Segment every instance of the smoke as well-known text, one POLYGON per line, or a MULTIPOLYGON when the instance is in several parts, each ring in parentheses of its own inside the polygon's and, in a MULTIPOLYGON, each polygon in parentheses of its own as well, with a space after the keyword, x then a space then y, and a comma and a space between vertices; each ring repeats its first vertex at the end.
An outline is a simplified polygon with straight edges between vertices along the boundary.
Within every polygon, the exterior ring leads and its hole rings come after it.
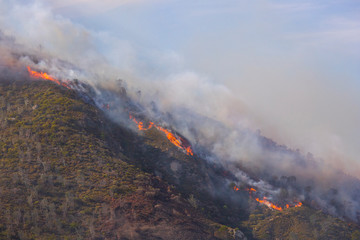
MULTIPOLYGON (((104 93, 101 89, 118 89, 118 79, 126 80, 126 86, 123 82, 121 87, 125 87, 130 97, 143 106, 143 110, 149 117, 172 127, 191 141, 196 153, 210 161, 216 161, 229 169, 238 179, 269 193, 278 194, 280 188, 285 188, 292 192, 296 192, 299 198, 314 202, 313 205, 325 208, 332 213, 349 217, 356 220, 356 212, 360 210, 358 179, 347 176, 329 163, 315 158, 310 154, 304 156, 300 153, 279 145, 255 131, 257 124, 251 110, 227 87, 181 66, 182 59, 173 52, 162 54, 139 48, 130 42, 116 37, 107 32, 95 32, 54 13, 51 9, 36 1, 31 3, 0 1, 0 49, 1 53, 0 62, 2 73, 9 67, 18 71, 28 65, 47 72, 59 79, 78 79, 95 87, 99 86, 96 99, 99 104, 109 102, 122 103, 121 97, 104 93), (239 169, 247 169, 261 177, 261 181, 256 181, 239 169), (296 183, 292 181, 290 177, 295 177, 296 183), (151 63, 155 58, 157 63, 151 63), (164 65, 165 69, 159 68, 164 65)), ((122 115, 123 109, 121 106, 109 114, 115 118, 122 115)), ((339 144, 334 136, 335 145, 339 144)))
MULTIPOLYGON (((263 1, 264 4, 241 4, 241 10, 237 9, 237 16, 231 15, 224 25, 229 26, 220 30, 201 30, 193 33, 187 47, 186 57, 196 69, 214 76, 240 96, 247 107, 253 111, 252 119, 266 136, 270 136, 279 142, 300 149, 305 153, 309 151, 319 157, 326 158, 326 162, 355 176, 359 176, 358 147, 359 131, 357 125, 360 119, 360 113, 357 106, 360 104, 358 79, 359 73, 355 68, 359 61, 359 18, 350 10, 345 9, 351 5, 351 1, 342 4, 334 3, 294 1, 290 3, 280 1, 263 1)), ((206 17, 210 25, 216 25, 216 21, 221 21, 222 17, 206 17)), ((240 7, 233 4, 233 9, 240 7)))

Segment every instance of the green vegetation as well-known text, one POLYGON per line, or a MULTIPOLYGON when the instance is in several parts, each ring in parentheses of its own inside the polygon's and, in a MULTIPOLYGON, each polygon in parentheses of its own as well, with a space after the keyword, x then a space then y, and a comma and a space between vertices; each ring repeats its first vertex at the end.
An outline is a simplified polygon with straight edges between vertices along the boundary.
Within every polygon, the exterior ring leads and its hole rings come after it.
POLYGON ((126 163, 121 159, 113 157, 104 140, 100 138, 102 128, 91 128, 91 125, 98 124, 103 120, 97 116, 97 110, 93 106, 85 104, 72 92, 64 90, 52 84, 40 82, 33 83, 3 84, 0 88, 1 129, 0 150, 0 198, 1 202, 0 212, 3 217, 0 221, 0 235, 4 238, 17 237, 21 239, 52 239, 59 235, 72 239, 76 236, 88 236, 92 234, 94 228, 93 219, 102 219, 110 216, 110 212, 103 209, 110 209, 111 199, 116 199, 134 192, 142 185, 149 185, 150 177, 133 166, 126 163))
MULTIPOLYGON (((1 83, 0 88, 0 212, 0 239, 61 239, 116 238, 117 230, 122 225, 118 223, 117 215, 122 214, 127 218, 145 225, 151 225, 149 218, 156 215, 156 205, 163 211, 170 211, 164 203, 177 194, 173 189, 154 176, 143 171, 131 164, 130 159, 117 150, 133 144, 127 143, 132 135, 123 129, 112 126, 102 113, 92 105, 84 103, 74 92, 47 82, 18 82, 13 84, 1 83), (138 212, 136 219, 130 214, 138 212)), ((179 208, 179 218, 186 222, 188 218, 181 209, 192 208, 185 200, 171 207, 173 209, 179 208)), ((132 231, 121 236, 134 235, 141 236, 141 231, 132 231)), ((206 227, 206 221, 199 216, 197 221, 204 222, 206 231, 211 231, 211 227, 206 227)), ((166 219, 171 222, 172 216, 166 219)))
MULTIPOLYGON (((241 239, 241 234, 237 227, 250 239, 359 239, 360 232, 358 227, 307 207, 289 209, 282 212, 273 211, 249 199, 246 192, 243 202, 232 201, 210 195, 205 187, 218 172, 197 156, 188 156, 169 142, 164 134, 154 128, 138 135, 123 127, 112 123, 98 108, 84 102, 75 92, 48 82, 37 81, 32 82, 0 83, 0 217, 0 239, 213 239, 241 239)), ((214 188, 226 188, 227 184, 220 182, 214 188)), ((228 191, 233 194, 231 184, 228 191)))
POLYGON ((257 209, 250 215, 249 220, 243 222, 242 226, 251 230, 255 239, 273 239, 277 238, 284 239, 351 239, 358 230, 358 226, 352 223, 347 223, 339 219, 330 216, 324 213, 320 210, 316 211, 305 206, 298 208, 294 208, 286 209, 281 212, 273 211, 263 206, 257 209))

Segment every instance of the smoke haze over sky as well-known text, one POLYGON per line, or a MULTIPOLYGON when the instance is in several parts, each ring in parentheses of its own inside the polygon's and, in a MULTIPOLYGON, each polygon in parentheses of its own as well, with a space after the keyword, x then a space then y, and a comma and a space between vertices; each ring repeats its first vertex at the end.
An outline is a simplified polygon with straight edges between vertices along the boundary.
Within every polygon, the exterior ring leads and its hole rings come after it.
POLYGON ((0 22, 3 31, 31 42, 34 47, 42 46, 65 58, 80 57, 91 61, 98 58, 104 59, 115 66, 125 79, 144 79, 144 86, 159 85, 168 86, 174 103, 179 102, 204 114, 235 125, 238 116, 242 124, 253 129, 260 129, 263 135, 271 137, 280 143, 315 155, 359 177, 360 171, 360 65, 360 3, 356 1, 273 1, 267 0, 257 1, 213 0, 191 1, 133 0, 113 1, 78 0, 68 1, 14 1, 0 0, 1 13, 0 22), (72 53, 69 57, 64 49, 72 53), (49 10, 41 12, 44 8, 49 10))

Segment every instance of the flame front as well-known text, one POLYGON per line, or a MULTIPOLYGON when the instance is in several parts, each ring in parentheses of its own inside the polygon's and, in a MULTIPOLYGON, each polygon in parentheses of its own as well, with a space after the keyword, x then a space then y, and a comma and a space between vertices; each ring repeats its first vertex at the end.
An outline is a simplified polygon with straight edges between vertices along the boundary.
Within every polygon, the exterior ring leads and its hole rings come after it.
POLYGON ((35 78, 40 79, 48 80, 57 83, 59 85, 63 86, 69 89, 71 88, 65 83, 61 82, 55 78, 46 73, 42 72, 38 72, 31 69, 30 66, 27 66, 27 69, 31 77, 35 78))
MULTIPOLYGON (((254 198, 252 193, 256 194, 257 190, 255 188, 249 187, 251 188, 242 189, 245 190, 249 193, 250 197, 250 198, 254 199, 261 204, 265 205, 270 208, 273 209, 280 211, 284 210, 283 209, 282 207, 276 205, 268 200, 267 197, 263 197, 262 199, 258 198, 259 197, 254 198)), ((297 203, 292 205, 292 207, 301 207, 303 204, 301 202, 297 202, 297 203)), ((240 188, 235 185, 234 185, 233 189, 234 191, 238 191, 241 190, 240 188)), ((289 206, 291 205, 287 204, 285 205, 287 209, 291 207, 289 206)))
POLYGON ((174 144, 176 146, 180 148, 183 148, 181 143, 180 140, 181 139, 177 139, 174 134, 173 134, 167 130, 159 126, 155 126, 157 129, 165 133, 167 138, 168 138, 170 142, 174 144))
POLYGON ((266 197, 265 197, 261 200, 258 198, 255 199, 256 201, 269 207, 270 208, 280 211, 282 211, 282 208, 278 206, 277 206, 269 201, 268 201, 266 197))
POLYGON ((165 134, 169 141, 176 146, 182 149, 186 152, 187 155, 189 155, 193 156, 193 151, 191 147, 192 146, 186 146, 183 144, 185 141, 185 140, 178 136, 172 133, 168 130, 162 127, 158 126, 152 122, 149 123, 148 127, 144 127, 144 123, 135 119, 131 114, 129 114, 129 118, 134 122, 136 123, 139 130, 142 131, 152 129, 150 128, 154 127, 165 134))

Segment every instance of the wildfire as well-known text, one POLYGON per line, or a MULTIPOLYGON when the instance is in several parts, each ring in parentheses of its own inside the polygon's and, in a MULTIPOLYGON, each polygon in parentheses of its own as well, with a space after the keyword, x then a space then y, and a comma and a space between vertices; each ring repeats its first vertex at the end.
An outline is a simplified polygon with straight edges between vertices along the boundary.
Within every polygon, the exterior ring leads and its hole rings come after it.
MULTIPOLYGON (((248 193, 251 194, 252 192, 256 192, 257 190, 251 187, 252 188, 246 188, 246 191, 250 192, 248 193)), ((233 191, 238 191, 241 189, 235 185, 234 185, 233 189, 235 190, 233 191)))
POLYGON ((129 113, 129 118, 135 122, 137 124, 138 128, 138 129, 142 131, 151 129, 154 125, 154 123, 152 122, 150 122, 148 127, 146 128, 144 127, 144 123, 140 121, 138 121, 130 114, 129 113))
POLYGON ((65 83, 61 82, 55 78, 48 74, 44 72, 38 72, 31 69, 30 66, 27 66, 27 69, 31 77, 35 78, 40 79, 48 80, 56 83, 61 86, 63 86, 69 89, 71 88, 65 83))
POLYGON ((255 199, 256 201, 269 207, 270 208, 280 211, 282 211, 282 208, 278 206, 277 206, 269 201, 268 201, 266 197, 265 197, 261 200, 258 198, 255 199))
POLYGON ((186 152, 187 155, 189 155, 193 156, 193 152, 191 146, 187 146, 184 144, 185 140, 178 136, 172 133, 168 130, 162 127, 158 126, 152 122, 151 121, 147 127, 144 127, 144 123, 135 119, 135 117, 133 117, 130 113, 129 118, 134 122, 136 123, 139 130, 142 131, 152 129, 150 128, 154 127, 165 134, 169 141, 176 146, 182 149, 186 152))
MULTIPOLYGON (((265 205, 270 208, 273 209, 280 211, 282 211, 286 207, 287 209, 291 207, 289 204, 286 204, 284 208, 276 205, 268 200, 267 197, 263 197, 262 199, 258 198, 259 197, 254 198, 252 193, 256 194, 257 190, 254 188, 250 187, 250 188, 243 189, 245 190, 249 193, 250 197, 250 198, 254 199, 261 204, 265 205)), ((300 202, 295 203, 297 204, 292 205, 292 207, 301 207, 303 204, 300 202)), ((241 190, 240 188, 235 185, 234 185, 233 189, 234 191, 238 191, 241 190)))

